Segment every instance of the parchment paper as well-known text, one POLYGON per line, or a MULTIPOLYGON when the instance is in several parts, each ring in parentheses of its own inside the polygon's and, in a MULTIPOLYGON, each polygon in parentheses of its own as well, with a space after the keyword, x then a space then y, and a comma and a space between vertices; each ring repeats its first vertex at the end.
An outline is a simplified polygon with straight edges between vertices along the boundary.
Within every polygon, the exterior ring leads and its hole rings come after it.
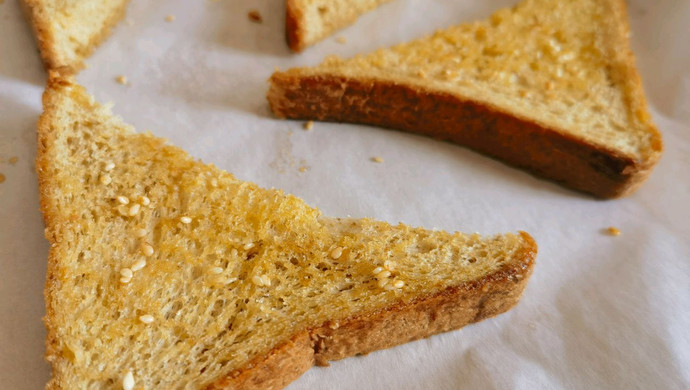
MULTIPOLYGON (((460 147, 403 133, 364 126, 316 123, 312 132, 302 131, 302 123, 272 119, 265 98, 267 79, 275 68, 315 64, 330 53, 348 56, 415 38, 443 27, 489 15, 492 10, 516 3, 509 0, 395 1, 361 18, 358 23, 299 55, 290 54, 284 42, 283 0, 132 0, 127 17, 88 62, 90 66, 77 77, 101 102, 115 102, 115 111, 140 130, 148 129, 243 179, 296 194, 331 216, 373 217, 391 222, 487 234, 524 230, 534 235, 540 247, 536 270, 519 306, 506 314, 460 330, 372 354, 333 363, 330 368, 313 368, 288 389, 581 389, 608 388, 673 389, 690 388, 690 92, 690 2, 684 0, 630 1, 633 45, 655 120, 664 135, 666 153, 647 183, 634 196, 614 201, 599 201, 563 188, 460 147), (263 24, 249 22, 247 11, 257 8, 263 16, 263 24), (615 238, 601 231, 613 225, 623 233, 615 238), (115 82, 117 75, 127 76, 128 87, 115 82), (374 155, 385 159, 380 165, 369 161, 374 155), (335 37, 346 37, 347 44, 338 43, 335 37), (176 16, 173 22, 164 21, 167 14, 176 16)), ((49 365, 44 362, 43 287, 48 246, 44 239, 34 170, 35 130, 45 78, 29 28, 25 25, 16 0, 0 3, 0 171, 7 178, 0 186, 0 389, 40 389, 49 377, 49 365)))

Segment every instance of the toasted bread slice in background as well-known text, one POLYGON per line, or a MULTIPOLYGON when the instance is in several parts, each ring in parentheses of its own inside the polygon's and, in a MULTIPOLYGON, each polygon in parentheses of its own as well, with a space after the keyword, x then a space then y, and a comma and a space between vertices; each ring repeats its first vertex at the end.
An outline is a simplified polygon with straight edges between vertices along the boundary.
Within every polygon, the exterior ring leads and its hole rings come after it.
POLYGON ((124 17, 126 8, 129 0, 20 0, 27 19, 32 27, 39 50, 45 67, 65 73, 75 73, 84 67, 84 61, 92 52, 110 33, 113 26, 124 17))
POLYGON ((50 245, 46 287, 47 358, 54 368, 50 389, 99 388, 186 388, 249 389, 282 388, 313 365, 361 353, 365 353, 457 328, 506 311, 517 304, 533 268, 537 247, 526 232, 490 237, 421 229, 364 219, 328 219, 296 197, 241 181, 212 165, 207 165, 151 134, 138 134, 69 79, 52 74, 44 97, 44 112, 39 122, 37 167, 46 232, 50 245))
POLYGON ((277 117, 361 123, 414 132, 464 145, 568 186, 604 198, 619 197, 631 193, 646 179, 662 153, 661 137, 651 120, 628 40, 629 30, 624 2, 620 0, 527 0, 511 9, 501 9, 486 20, 459 25, 418 40, 347 60, 331 57, 318 66, 273 73, 267 99, 277 117))
POLYGON ((359 16, 374 9, 391 0, 286 0, 286 38, 289 46, 294 52, 299 52, 332 34, 336 31, 355 22, 359 16))

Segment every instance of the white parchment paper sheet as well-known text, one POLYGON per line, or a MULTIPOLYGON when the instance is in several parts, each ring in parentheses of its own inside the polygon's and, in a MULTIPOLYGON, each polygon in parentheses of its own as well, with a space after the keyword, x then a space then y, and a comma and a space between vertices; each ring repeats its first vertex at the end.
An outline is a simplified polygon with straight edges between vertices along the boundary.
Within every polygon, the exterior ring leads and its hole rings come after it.
MULTIPOLYGON (((115 111, 140 130, 150 129, 201 158, 236 174, 240 178, 293 193, 332 216, 374 217, 391 222, 489 234, 523 229, 533 234, 541 247, 535 271, 521 303, 511 312, 462 330, 332 364, 331 368, 312 368, 289 389, 531 389, 612 388, 677 389, 690 387, 690 47, 690 2, 684 0, 630 1, 633 45, 655 119, 664 136, 666 153, 647 183, 634 196, 614 201, 599 201, 564 189, 466 149, 417 136, 365 126, 316 123, 312 132, 303 131, 299 122, 273 120, 265 100, 266 80, 275 68, 315 64, 328 54, 352 55, 414 38, 443 27, 489 15, 492 10, 516 3, 510 0, 395 1, 361 18, 357 24, 336 35, 348 38, 344 45, 333 37, 299 55, 290 54, 284 42, 283 0, 133 0, 127 17, 88 62, 90 66, 77 77, 100 101, 115 103, 115 111), (247 19, 249 9, 258 9, 265 19, 261 25, 247 19), (620 228, 623 234, 615 238, 601 233, 608 225, 620 228), (132 85, 122 86, 113 80, 124 74, 132 85), (383 156, 384 164, 371 163, 371 156, 383 156), (175 15, 175 22, 165 22, 165 15, 175 15)), ((0 3, 0 170, 7 178, 0 186, 0 389, 40 389, 49 378, 49 366, 42 360, 44 338, 42 293, 48 244, 44 241, 33 162, 35 155, 35 129, 45 77, 29 30, 24 22, 16 0, 0 3)))

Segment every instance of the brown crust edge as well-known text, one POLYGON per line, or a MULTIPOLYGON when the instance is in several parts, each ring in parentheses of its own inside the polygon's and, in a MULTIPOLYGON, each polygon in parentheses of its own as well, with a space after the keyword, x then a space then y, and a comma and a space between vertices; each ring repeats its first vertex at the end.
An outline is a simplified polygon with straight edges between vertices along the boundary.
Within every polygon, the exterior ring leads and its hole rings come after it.
POLYGON ((208 386, 208 390, 234 389, 253 390, 282 388, 299 377, 313 365, 328 365, 328 360, 337 360, 358 354, 365 354, 459 328, 505 312, 517 304, 532 273, 538 246, 529 234, 520 232, 524 242, 522 250, 515 256, 516 260, 482 279, 450 287, 438 293, 417 299, 408 303, 401 302, 375 312, 349 318, 336 322, 328 322, 320 326, 293 336, 290 340, 275 348, 267 354, 258 357, 242 368, 208 386))
POLYGON ((298 53, 303 51, 308 45, 304 40, 303 22, 303 13, 299 5, 299 0, 286 0, 286 40, 289 47, 293 52, 298 53))
POLYGON ((50 18, 47 14, 39 0, 20 0, 21 5, 26 19, 33 31, 36 42, 46 71, 51 70, 56 71, 64 75, 75 74, 85 67, 84 61, 110 34, 113 27, 125 16, 126 10, 129 0, 123 0, 119 7, 115 8, 113 13, 109 16, 101 30, 90 38, 89 44, 85 47, 81 48, 82 53, 76 53, 79 58, 78 60, 71 62, 66 61, 56 48, 54 33, 50 22, 50 18))
POLYGON ((62 226, 64 222, 58 218, 59 214, 56 205, 52 202, 53 194, 58 191, 52 179, 50 151, 56 135, 51 124, 55 121, 56 106, 55 102, 57 91, 61 89, 74 86, 72 78, 62 78, 59 71, 50 71, 47 86, 42 98, 44 110, 37 125, 37 147, 36 168, 40 197, 40 207, 43 216, 45 228, 45 236, 51 245, 48 257, 44 295, 46 311, 44 322, 47 333, 45 359, 52 365, 52 376, 45 389, 63 389, 60 369, 59 344, 52 320, 55 316, 56 311, 53 305, 52 292, 58 289, 57 268, 59 257, 59 245, 63 241, 62 226))
POLYGON ((659 158, 661 151, 660 136, 655 132, 658 149, 642 162, 612 150, 590 143, 524 118, 520 118, 489 105, 446 93, 415 86, 373 79, 358 79, 325 75, 304 75, 288 72, 274 74, 271 78, 271 86, 267 97, 274 114, 280 118, 307 119, 368 124, 412 132, 463 145, 574 189, 603 198, 615 198, 630 194, 646 179, 659 158))

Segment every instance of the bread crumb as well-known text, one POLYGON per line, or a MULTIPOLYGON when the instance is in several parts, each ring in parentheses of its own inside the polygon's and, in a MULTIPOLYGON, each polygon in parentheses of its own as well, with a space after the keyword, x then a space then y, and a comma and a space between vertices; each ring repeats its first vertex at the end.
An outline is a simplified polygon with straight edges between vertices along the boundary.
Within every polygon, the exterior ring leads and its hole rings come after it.
POLYGON ((384 161, 384 159, 383 158, 379 156, 376 156, 371 158, 371 161, 377 163, 383 163, 384 161))
POLYGON ((0 183, 2 183, 6 180, 6 176, 4 174, 0 173, 0 183))
POLYGON ((18 161, 18 157, 14 156, 12 157, 8 160, 9 163, 13 165, 17 163, 18 161))
POLYGON ((304 166, 300 166, 302 167, 299 167, 299 172, 302 173, 306 172, 308 169, 308 168, 304 166))
POLYGON ((126 76, 122 75, 120 75, 115 78, 115 80, 116 82, 122 85, 126 85, 128 84, 128 80, 127 80, 126 76))
POLYGON ((419 70, 417 73, 417 74, 420 78, 425 79, 427 78, 427 74, 423 70, 419 70))
POLYGON ((303 124, 303 128, 305 131, 309 131, 313 129, 314 123, 313 121, 308 121, 303 124))
POLYGON ((175 21, 175 16, 173 15, 168 15, 165 17, 165 21, 167 22, 171 22, 175 21))
POLYGON ((621 235, 621 231, 618 228, 614 227, 609 227, 605 230, 607 231, 609 235, 614 236, 619 236, 621 235))
POLYGON ((122 386, 123 390, 133 390, 135 386, 135 382, 134 377, 131 371, 128 371, 125 375, 122 382, 122 386))
POLYGON ((263 19, 261 15, 258 10, 250 10, 248 14, 248 18, 253 22, 258 23, 262 23, 263 19))
POLYGON ((347 43, 347 39, 345 37, 341 36, 340 36, 336 38, 336 41, 341 44, 343 44, 347 43))

